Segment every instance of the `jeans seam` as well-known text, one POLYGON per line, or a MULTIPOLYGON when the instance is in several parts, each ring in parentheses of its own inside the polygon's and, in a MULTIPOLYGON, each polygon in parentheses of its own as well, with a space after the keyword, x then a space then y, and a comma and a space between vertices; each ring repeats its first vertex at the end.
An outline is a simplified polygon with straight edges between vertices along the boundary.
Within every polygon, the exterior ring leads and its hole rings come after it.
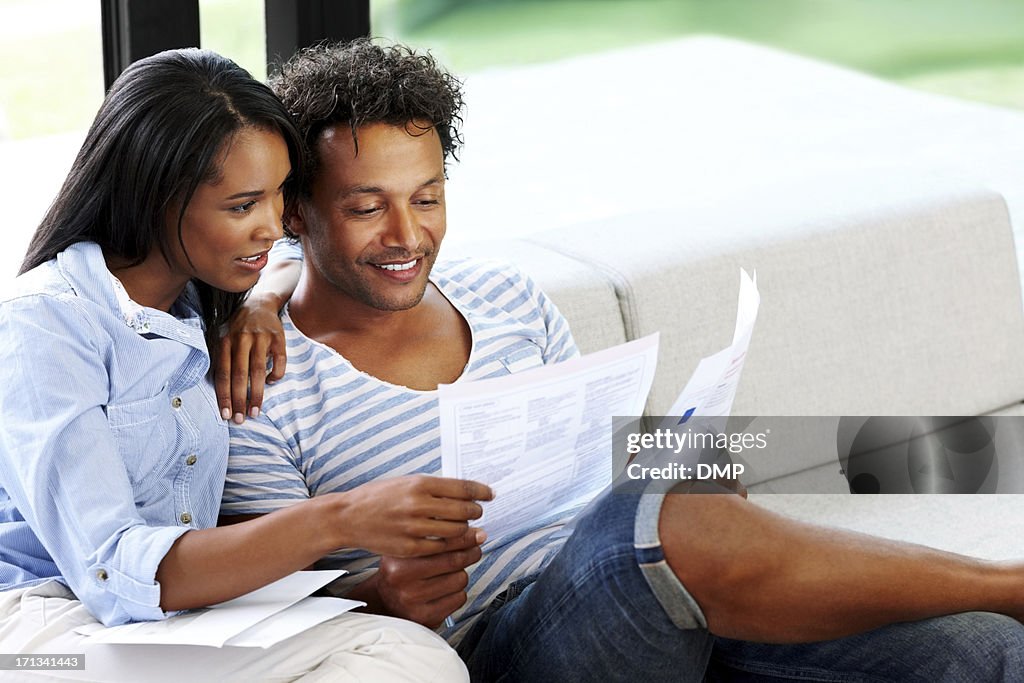
POLYGON ((712 659, 727 667, 756 675, 765 675, 797 681, 804 681, 818 683, 891 683, 890 679, 875 676, 861 672, 852 673, 831 672, 818 667, 796 667, 745 661, 741 662, 712 655, 712 659))
MULTIPOLYGON (((548 626, 553 616, 558 614, 560 607, 568 601, 581 585, 585 584, 606 562, 623 557, 627 557, 635 563, 634 552, 632 547, 627 550, 617 551, 604 557, 599 561, 592 564, 577 580, 573 581, 572 590, 564 595, 553 605, 547 611, 543 618, 537 622, 536 626, 523 636, 523 641, 529 642, 548 626)), ((523 652, 523 648, 518 645, 509 660, 508 667, 503 675, 498 678, 498 682, 507 680, 516 667, 523 652)))

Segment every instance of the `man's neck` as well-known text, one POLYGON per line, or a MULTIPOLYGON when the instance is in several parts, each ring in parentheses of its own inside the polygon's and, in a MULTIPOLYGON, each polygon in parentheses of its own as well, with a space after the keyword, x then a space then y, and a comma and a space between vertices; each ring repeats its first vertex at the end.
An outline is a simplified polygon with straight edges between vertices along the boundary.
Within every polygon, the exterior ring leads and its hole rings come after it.
POLYGON ((472 338, 468 323, 433 283, 428 284, 423 299, 412 308, 398 311, 382 311, 358 301, 332 287, 314 286, 304 274, 289 305, 289 314, 293 323, 306 336, 335 350, 359 370, 384 381, 418 390, 433 390, 441 383, 451 383, 460 377, 469 359, 472 338))
MULTIPOLYGON (((329 337, 337 335, 380 338, 399 338, 417 330, 424 304, 422 300, 412 308, 396 311, 382 310, 359 301, 348 294, 322 282, 314 283, 304 272, 288 305, 289 314, 296 327, 308 337, 320 341, 322 337, 329 337)), ((428 294, 433 287, 432 283, 428 288, 428 294)))

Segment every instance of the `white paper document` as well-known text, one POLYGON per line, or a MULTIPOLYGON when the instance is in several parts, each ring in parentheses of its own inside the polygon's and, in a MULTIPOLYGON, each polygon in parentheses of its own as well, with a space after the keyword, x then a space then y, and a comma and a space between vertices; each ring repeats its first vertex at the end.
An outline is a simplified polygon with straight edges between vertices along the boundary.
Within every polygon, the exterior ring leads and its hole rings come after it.
MULTIPOLYGON (((657 356, 657 334, 582 358, 501 378, 438 387, 443 476, 477 480, 492 486, 496 500, 484 504, 484 517, 476 522, 487 531, 491 543, 586 503, 606 487, 612 479, 612 416, 641 416, 653 379, 657 356)), ((731 345, 702 360, 667 414, 671 428, 692 416, 723 417, 730 414, 761 301, 755 278, 741 269, 737 316, 731 345)))
POLYGON ((134 623, 107 628, 95 624, 75 629, 78 633, 89 635, 92 643, 143 644, 267 647, 332 617, 365 604, 357 601, 328 598, 311 598, 307 596, 344 574, 342 570, 298 572, 245 595, 201 610, 192 611, 160 621, 134 623))
POLYGON ((234 636, 224 643, 228 646, 267 648, 283 640, 306 630, 343 613, 365 605, 365 602, 331 597, 307 597, 294 605, 275 614, 234 636))
POLYGON ((539 520, 582 506, 611 482, 612 416, 641 415, 655 374, 659 335, 653 335, 577 359, 505 377, 438 387, 443 476, 477 480, 492 486, 496 499, 484 505, 484 517, 476 522, 487 531, 491 543, 515 531, 535 526, 539 520))
POLYGON ((701 360, 697 368, 667 414, 675 418, 671 426, 692 416, 713 417, 724 417, 730 414, 760 303, 760 297, 756 283, 756 271, 753 279, 746 271, 741 269, 737 316, 732 343, 725 349, 701 360))

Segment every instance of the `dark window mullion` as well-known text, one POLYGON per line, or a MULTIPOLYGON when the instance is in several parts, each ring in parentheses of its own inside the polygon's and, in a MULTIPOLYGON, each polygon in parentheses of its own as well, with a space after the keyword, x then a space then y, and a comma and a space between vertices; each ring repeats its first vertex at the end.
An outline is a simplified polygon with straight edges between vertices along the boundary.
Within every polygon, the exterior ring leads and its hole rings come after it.
POLYGON ((370 34, 370 0, 265 0, 266 39, 268 74, 272 73, 276 67, 300 49, 324 40, 333 41, 349 40, 370 34))
POLYGON ((101 0, 105 89, 109 87, 125 67, 137 60, 164 50, 183 47, 198 47, 200 43, 199 0, 101 0))

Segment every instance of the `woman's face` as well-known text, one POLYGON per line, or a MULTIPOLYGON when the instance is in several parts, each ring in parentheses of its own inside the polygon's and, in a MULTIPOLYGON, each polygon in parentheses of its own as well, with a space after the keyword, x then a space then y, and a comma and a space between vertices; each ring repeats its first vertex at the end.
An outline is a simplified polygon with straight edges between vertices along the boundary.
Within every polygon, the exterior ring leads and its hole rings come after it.
POLYGON ((169 213, 168 223, 171 267, 187 278, 194 277, 216 288, 231 292, 244 292, 254 285, 267 261, 267 252, 282 235, 283 185, 291 170, 288 148, 282 136, 277 131, 248 127, 236 132, 219 154, 220 172, 218 178, 198 186, 186 209, 181 226, 181 238, 184 250, 178 239, 176 210, 169 213))

